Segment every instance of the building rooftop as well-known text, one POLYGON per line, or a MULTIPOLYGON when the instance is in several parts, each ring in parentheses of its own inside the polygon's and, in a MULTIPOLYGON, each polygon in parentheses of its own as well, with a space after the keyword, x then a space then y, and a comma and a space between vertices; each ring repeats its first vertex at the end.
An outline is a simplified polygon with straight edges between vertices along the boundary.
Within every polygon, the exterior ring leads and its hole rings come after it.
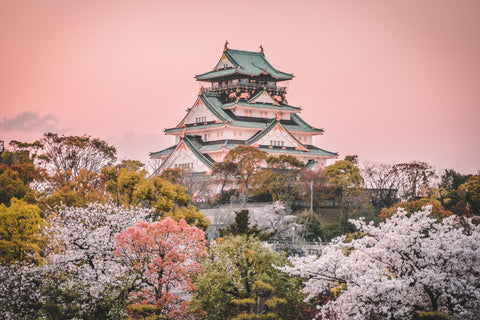
POLYGON ((292 79, 295 75, 280 71, 272 66, 266 59, 263 52, 256 52, 230 49, 226 48, 220 60, 226 58, 234 66, 223 69, 217 69, 195 76, 196 79, 200 81, 208 81, 217 78, 235 74, 239 74, 251 76, 258 76, 262 74, 267 74, 278 81, 288 80, 292 79))

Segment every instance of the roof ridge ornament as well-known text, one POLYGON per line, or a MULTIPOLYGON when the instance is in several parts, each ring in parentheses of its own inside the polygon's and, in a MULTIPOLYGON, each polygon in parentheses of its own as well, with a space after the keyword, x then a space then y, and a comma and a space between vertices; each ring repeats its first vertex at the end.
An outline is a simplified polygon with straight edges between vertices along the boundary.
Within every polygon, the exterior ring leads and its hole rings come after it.
POLYGON ((199 94, 197 95, 201 95, 204 91, 204 88, 201 84, 199 91, 199 94))
POLYGON ((280 116, 278 112, 275 112, 275 115, 276 121, 280 121, 281 120, 280 116))
POLYGON ((260 53, 264 54, 264 50, 263 45, 261 45, 259 46, 260 50, 260 53))
POLYGON ((224 45, 224 52, 228 49, 228 45, 229 43, 227 39, 224 45))

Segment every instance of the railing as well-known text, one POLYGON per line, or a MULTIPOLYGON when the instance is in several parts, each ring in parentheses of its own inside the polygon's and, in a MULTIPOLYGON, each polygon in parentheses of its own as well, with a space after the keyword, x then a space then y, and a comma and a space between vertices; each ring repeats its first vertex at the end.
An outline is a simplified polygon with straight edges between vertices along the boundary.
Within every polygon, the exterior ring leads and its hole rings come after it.
POLYGON ((297 256, 316 255, 320 255, 323 249, 328 243, 322 242, 296 242, 274 241, 267 241, 267 243, 271 249, 277 252, 287 251, 289 256, 297 256))
POLYGON ((254 89, 256 90, 265 89, 268 91, 272 91, 280 93, 286 93, 288 88, 284 87, 279 87, 275 85, 269 85, 257 83, 237 83, 235 84, 225 84, 214 87, 210 87, 202 89, 208 92, 213 92, 234 89, 254 89))

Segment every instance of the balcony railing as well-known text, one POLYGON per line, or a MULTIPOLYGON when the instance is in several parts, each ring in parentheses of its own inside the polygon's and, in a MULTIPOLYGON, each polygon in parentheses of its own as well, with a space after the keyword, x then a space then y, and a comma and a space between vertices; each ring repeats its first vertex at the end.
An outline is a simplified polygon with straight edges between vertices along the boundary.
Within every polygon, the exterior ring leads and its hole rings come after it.
POLYGON ((258 83, 243 83, 239 82, 234 84, 232 83, 228 84, 224 84, 213 87, 208 87, 203 89, 204 91, 211 92, 219 92, 234 89, 241 89, 239 90, 252 89, 257 90, 266 89, 267 91, 274 92, 281 94, 285 94, 287 92, 287 88, 285 87, 279 87, 275 85, 269 85, 258 83))

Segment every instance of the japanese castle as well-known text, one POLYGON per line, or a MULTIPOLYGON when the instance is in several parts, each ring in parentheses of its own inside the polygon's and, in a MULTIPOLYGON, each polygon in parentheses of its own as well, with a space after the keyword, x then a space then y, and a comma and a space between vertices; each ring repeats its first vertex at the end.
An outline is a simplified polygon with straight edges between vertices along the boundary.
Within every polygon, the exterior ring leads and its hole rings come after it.
POLYGON ((162 159, 157 175, 167 168, 179 168, 188 170, 189 172, 210 174, 213 163, 222 161, 228 151, 239 145, 246 145, 255 147, 265 151, 270 155, 277 156, 282 154, 295 156, 306 164, 308 169, 325 167, 327 159, 336 158, 338 154, 317 147, 312 144, 313 136, 323 134, 323 129, 314 127, 304 121, 300 116, 301 108, 288 104, 286 97, 287 89, 281 85, 295 76, 277 69, 267 61, 261 45, 259 52, 255 52, 229 49, 226 41, 221 58, 211 71, 195 76, 196 80, 202 83, 197 99, 185 116, 175 127, 166 129, 164 133, 175 137, 175 145, 160 151, 150 153, 151 159, 162 159))

